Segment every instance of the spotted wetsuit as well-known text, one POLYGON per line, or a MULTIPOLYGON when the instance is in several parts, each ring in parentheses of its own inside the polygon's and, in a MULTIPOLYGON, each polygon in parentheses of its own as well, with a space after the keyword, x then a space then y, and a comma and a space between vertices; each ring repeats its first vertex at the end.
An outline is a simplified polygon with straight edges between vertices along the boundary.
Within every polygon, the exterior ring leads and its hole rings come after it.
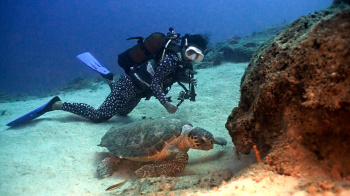
POLYGON ((138 104, 141 99, 142 98, 146 97, 145 94, 149 94, 151 91, 151 95, 156 97, 162 104, 166 103, 168 101, 166 97, 166 92, 165 88, 169 87, 176 81, 175 78, 179 69, 178 57, 174 54, 166 54, 163 61, 161 61, 156 69, 149 89, 147 90, 142 90, 133 83, 131 78, 127 75, 123 76, 116 82, 110 84, 111 92, 106 99, 98 109, 94 109, 92 106, 82 103, 76 103, 64 102, 62 108, 64 110, 81 116, 89 119, 95 122, 102 122, 106 121, 116 114, 124 116, 130 113, 138 104))

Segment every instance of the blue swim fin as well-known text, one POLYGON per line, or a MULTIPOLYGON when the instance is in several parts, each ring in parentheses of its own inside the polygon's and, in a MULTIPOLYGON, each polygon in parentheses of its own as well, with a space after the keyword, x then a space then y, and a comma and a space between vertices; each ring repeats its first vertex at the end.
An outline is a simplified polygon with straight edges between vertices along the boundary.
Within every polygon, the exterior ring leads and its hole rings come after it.
POLYGON ((50 101, 38 108, 16 119, 12 121, 5 125, 13 127, 20 125, 30 121, 36 118, 37 118, 47 112, 52 111, 52 106, 55 102, 60 101, 61 101, 59 97, 57 96, 56 96, 50 100, 50 101))
POLYGON ((103 77, 109 80, 113 80, 113 73, 112 73, 107 69, 103 66, 103 64, 98 61, 90 52, 87 52, 77 55, 77 58, 80 60, 89 67, 97 72, 103 77))

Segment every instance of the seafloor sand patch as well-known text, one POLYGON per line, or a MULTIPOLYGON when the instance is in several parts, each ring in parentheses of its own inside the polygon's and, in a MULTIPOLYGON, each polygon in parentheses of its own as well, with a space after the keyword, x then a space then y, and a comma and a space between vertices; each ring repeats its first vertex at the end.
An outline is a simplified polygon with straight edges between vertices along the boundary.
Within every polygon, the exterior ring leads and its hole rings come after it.
MULTIPOLYGON (((145 118, 176 117, 186 119, 195 126, 200 126, 211 131, 216 136, 227 138, 229 144, 224 147, 217 146, 210 151, 189 150, 190 160, 188 166, 178 176, 202 175, 212 171, 223 171, 228 168, 234 173, 254 162, 255 158, 251 156, 243 157, 240 161, 236 160, 233 154, 233 145, 224 124, 232 108, 237 105, 240 96, 239 89, 240 79, 244 71, 246 64, 236 64, 228 63, 217 67, 208 69, 198 70, 198 82, 196 102, 185 101, 180 107, 176 114, 170 116, 154 97, 148 101, 142 101, 128 117, 115 117, 104 123, 96 124, 75 115, 59 111, 48 113, 28 124, 20 127, 11 129, 6 127, 6 123, 35 108, 47 102, 50 98, 32 100, 24 102, 1 103, 0 107, 7 110, 6 114, 0 117, 0 154, 1 158, 0 189, 0 195, 105 195, 105 188, 126 178, 131 179, 121 190, 116 190, 114 194, 129 186, 135 178, 132 171, 138 166, 125 160, 119 170, 113 177, 102 179, 97 178, 95 170, 98 163, 106 154, 106 150, 97 146, 104 133, 112 126, 118 126, 145 118)), ((109 93, 108 85, 102 85, 97 91, 84 90, 68 93, 61 92, 60 96, 64 101, 83 102, 98 107, 109 93)), ((177 103, 176 99, 181 88, 174 84, 169 95, 173 97, 173 101, 177 103)))
MULTIPOLYGON (((50 98, 8 103, 0 103, 0 108, 7 111, 0 117, 0 195, 127 195, 233 195, 350 195, 348 182, 334 182, 327 179, 318 178, 310 179, 279 175, 273 172, 263 164, 251 164, 256 162, 254 155, 244 156, 239 160, 235 157, 233 147, 230 136, 224 126, 231 109, 237 105, 240 96, 239 89, 240 79, 244 71, 246 64, 236 64, 228 63, 214 68, 199 70, 197 75, 198 81, 198 86, 196 90, 198 94, 196 102, 185 101, 176 114, 169 115, 153 97, 150 101, 142 101, 128 117, 115 117, 104 123, 96 124, 75 115, 63 112, 54 112, 48 113, 27 125, 12 129, 5 126, 7 122, 47 102, 50 98), (162 185, 160 178, 137 179, 133 173, 139 164, 128 161, 122 161, 119 170, 111 178, 99 179, 96 175, 96 169, 98 162, 108 154, 106 150, 97 146, 101 138, 110 127, 119 126, 146 118, 160 118, 163 117, 176 117, 186 119, 195 126, 200 126, 209 130, 216 136, 220 136, 228 139, 228 145, 224 147, 217 146, 211 151, 189 150, 189 162, 185 170, 172 177, 166 177, 162 185), (130 180, 127 184, 116 190, 106 193, 105 188, 126 179, 130 180)), ((97 108, 109 93, 108 85, 102 85, 96 90, 84 90, 68 93, 61 92, 60 96, 63 100, 85 102, 97 108)), ((180 88, 175 85, 170 93, 175 103, 180 88)))

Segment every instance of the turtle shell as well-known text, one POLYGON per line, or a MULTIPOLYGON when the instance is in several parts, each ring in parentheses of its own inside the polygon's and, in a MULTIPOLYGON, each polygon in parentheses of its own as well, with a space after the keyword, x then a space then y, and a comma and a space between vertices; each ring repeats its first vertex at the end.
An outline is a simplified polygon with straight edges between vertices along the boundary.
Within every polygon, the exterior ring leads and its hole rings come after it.
POLYGON ((163 118, 161 119, 153 120, 151 119, 134 122, 118 128, 112 127, 103 137, 99 146, 105 147, 114 155, 126 158, 132 158, 153 156, 163 149, 166 145, 168 143, 181 135, 183 125, 191 124, 185 121, 177 119, 169 119, 163 118))

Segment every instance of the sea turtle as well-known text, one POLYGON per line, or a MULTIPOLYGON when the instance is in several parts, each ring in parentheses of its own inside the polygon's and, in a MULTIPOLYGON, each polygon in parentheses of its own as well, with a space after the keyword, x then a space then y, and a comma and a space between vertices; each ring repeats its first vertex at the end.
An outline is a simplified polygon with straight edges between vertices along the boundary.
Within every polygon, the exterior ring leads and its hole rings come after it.
POLYGON ((148 177, 166 175, 171 175, 184 169, 188 161, 188 156, 187 152, 190 148, 204 150, 209 150, 213 148, 213 144, 226 145, 226 140, 222 138, 214 138, 210 132, 198 127, 194 128, 191 124, 185 121, 177 119, 172 119, 163 118, 155 120, 149 119, 131 123, 119 128, 112 127, 103 137, 99 146, 107 148, 112 154, 108 157, 100 162, 97 170, 98 174, 102 177, 110 176, 116 169, 121 159, 126 159, 135 161, 148 162, 134 172, 139 177, 148 177))

